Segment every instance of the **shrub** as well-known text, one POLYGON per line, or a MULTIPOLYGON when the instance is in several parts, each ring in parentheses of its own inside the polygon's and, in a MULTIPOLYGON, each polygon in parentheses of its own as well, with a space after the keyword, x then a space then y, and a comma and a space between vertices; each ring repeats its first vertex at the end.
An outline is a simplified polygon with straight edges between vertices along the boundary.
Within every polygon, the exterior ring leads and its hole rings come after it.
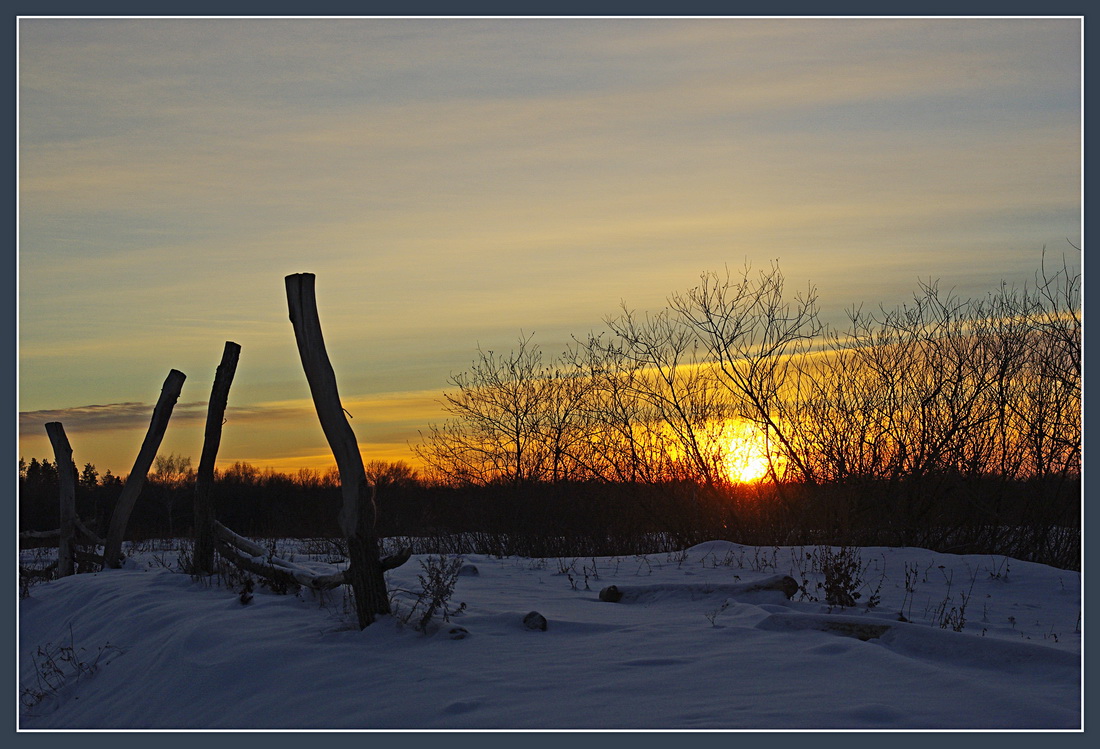
POLYGON ((834 553, 833 548, 821 545, 818 549, 818 560, 824 579, 817 587, 823 590, 826 603, 832 606, 850 607, 856 605, 856 601, 862 596, 859 590, 862 586, 863 567, 860 552, 856 547, 840 546, 834 553))
MULTIPOLYGON (((427 557, 419 562, 423 572, 417 575, 421 590, 415 593, 395 589, 394 593, 405 593, 412 596, 413 602, 408 612, 400 616, 401 621, 406 623, 414 622, 413 626, 419 631, 425 632, 436 614, 440 614, 444 622, 450 621, 450 616, 465 609, 465 603, 460 603, 456 609, 450 603, 462 564, 462 557, 448 557, 441 554, 427 557)), ((399 609, 395 603, 391 605, 395 612, 399 609)))

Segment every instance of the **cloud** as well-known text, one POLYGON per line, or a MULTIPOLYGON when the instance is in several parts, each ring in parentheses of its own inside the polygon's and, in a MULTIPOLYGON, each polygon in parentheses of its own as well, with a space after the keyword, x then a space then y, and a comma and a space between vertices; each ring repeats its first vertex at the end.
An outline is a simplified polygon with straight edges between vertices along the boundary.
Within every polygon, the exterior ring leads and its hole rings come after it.
MULTIPOLYGON (((147 428, 151 420, 155 404, 132 402, 117 403, 20 412, 19 417, 20 436, 38 436, 48 422, 61 422, 67 430, 74 432, 108 431, 147 428)), ((265 406, 227 407, 225 420, 237 422, 265 422, 275 419, 298 416, 305 410, 305 404, 301 406, 265 406)), ((207 417, 207 402, 187 402, 174 405, 171 419, 173 423, 185 423, 204 422, 207 417)))
MULTIPOLYGON (((27 436, 36 435, 43 425, 50 422, 60 422, 70 431, 95 431, 133 428, 143 424, 148 425, 152 415, 153 405, 135 402, 126 402, 100 405, 91 405, 67 408, 21 412, 19 416, 20 433, 27 436)), ((196 417, 196 409, 203 404, 182 404, 177 404, 173 412, 173 418, 183 420, 196 417)))

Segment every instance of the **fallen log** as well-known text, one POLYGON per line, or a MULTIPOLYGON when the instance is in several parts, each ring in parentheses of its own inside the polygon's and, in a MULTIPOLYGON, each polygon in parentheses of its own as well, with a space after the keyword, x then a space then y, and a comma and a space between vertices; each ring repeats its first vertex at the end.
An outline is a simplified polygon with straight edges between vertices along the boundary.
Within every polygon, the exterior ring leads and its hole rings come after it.
POLYGON ((344 571, 325 575, 319 575, 272 554, 269 550, 237 534, 218 522, 214 521, 215 544, 218 551, 225 560, 245 570, 279 583, 291 583, 319 590, 328 590, 346 582, 344 571))
POLYGON ((19 539, 52 539, 60 537, 60 528, 47 531, 21 531, 19 535, 19 539))
MULTIPOLYGON (((271 553, 268 549, 236 533, 219 522, 215 521, 213 527, 218 551, 226 561, 248 571, 280 583, 294 583, 318 590, 328 590, 349 582, 346 570, 322 576, 271 553)), ((379 562, 384 572, 399 567, 408 561, 412 553, 411 547, 405 547, 396 553, 382 558, 379 562)))
POLYGON ((300 569, 294 570, 270 564, 267 558, 250 556, 228 543, 219 536, 214 541, 214 548, 222 558, 240 569, 281 585, 292 586, 302 586, 317 590, 331 590, 344 582, 344 572, 326 576, 318 576, 300 569))
POLYGON ((99 554, 78 550, 74 553, 74 557, 77 562, 88 564, 95 564, 101 566, 103 565, 103 557, 99 554))
POLYGON ((629 586, 610 585, 600 591, 599 600, 616 603, 620 602, 628 603, 672 597, 697 599, 712 596, 724 596, 730 598, 744 597, 777 592, 789 600, 798 590, 798 583, 788 575, 775 575, 753 581, 733 583, 675 583, 629 586))
POLYGON ((854 615, 843 615, 784 612, 773 613, 756 625, 758 629, 773 631, 796 631, 815 630, 858 639, 864 641, 881 637, 895 627, 896 623, 854 615))
MULTIPOLYGON (((101 546, 105 544, 104 539, 98 536, 84 524, 78 515, 74 520, 75 528, 81 540, 89 544, 101 546)), ((61 533, 60 529, 54 529, 46 531, 21 531, 19 535, 19 539, 51 539, 58 538, 61 533)))
POLYGON ((412 547, 405 547, 394 554, 382 557, 380 561, 380 565, 383 571, 387 571, 399 567, 407 562, 411 556, 412 552, 412 547))
POLYGON ((32 577, 42 577, 50 580, 54 575, 54 570, 58 568, 58 563, 55 561, 41 569, 31 568, 20 566, 20 573, 32 577))
MULTIPOLYGON (((78 515, 74 520, 75 528, 78 534, 78 539, 88 544, 100 546, 105 544, 104 539, 98 536, 84 524, 78 515)), ((46 531, 21 531, 19 535, 19 539, 52 539, 59 538, 61 534, 61 529, 54 529, 46 531)))
POLYGON ((76 529, 82 537, 82 539, 85 543, 97 546, 105 546, 106 541, 97 535, 89 528, 85 525, 78 515, 74 520, 76 529))

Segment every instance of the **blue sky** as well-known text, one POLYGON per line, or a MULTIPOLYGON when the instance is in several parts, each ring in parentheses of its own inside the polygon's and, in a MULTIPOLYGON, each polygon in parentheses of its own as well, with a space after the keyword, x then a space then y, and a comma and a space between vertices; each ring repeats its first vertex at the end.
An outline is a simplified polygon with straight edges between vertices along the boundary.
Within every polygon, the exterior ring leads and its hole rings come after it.
POLYGON ((920 279, 934 278, 966 295, 1031 278, 1044 247, 1057 260, 1081 239, 1081 19, 23 19, 19 20, 20 292, 20 451, 25 457, 50 455, 42 424, 56 418, 65 423, 78 461, 128 472, 161 383, 171 367, 189 376, 162 451, 199 457, 205 401, 225 339, 243 346, 220 458, 285 468, 333 463, 310 405, 286 311, 283 276, 300 270, 316 273, 321 320, 344 398, 366 457, 407 458, 418 427, 441 417, 434 401, 481 346, 500 350, 530 331, 548 354, 595 327, 624 300, 636 309, 655 309, 706 271, 779 260, 791 287, 817 286, 825 315, 837 320, 847 305, 903 302, 920 279))

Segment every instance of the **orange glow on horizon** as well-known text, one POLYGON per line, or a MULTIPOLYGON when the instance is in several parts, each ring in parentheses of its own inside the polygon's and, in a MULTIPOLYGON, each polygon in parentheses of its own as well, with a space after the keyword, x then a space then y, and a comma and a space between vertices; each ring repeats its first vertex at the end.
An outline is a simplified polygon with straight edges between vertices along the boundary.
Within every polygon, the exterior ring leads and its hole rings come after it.
MULTIPOLYGON (((236 458, 218 459, 216 466, 218 470, 226 470, 237 462, 245 463, 262 471, 269 469, 276 472, 293 475, 302 470, 309 470, 324 474, 329 471, 337 469, 337 464, 331 452, 267 458, 236 458)), ((359 451, 365 465, 375 460, 390 463, 402 462, 419 472, 423 467, 419 460, 407 450, 403 451, 397 448, 381 449, 372 449, 365 447, 359 451)))

